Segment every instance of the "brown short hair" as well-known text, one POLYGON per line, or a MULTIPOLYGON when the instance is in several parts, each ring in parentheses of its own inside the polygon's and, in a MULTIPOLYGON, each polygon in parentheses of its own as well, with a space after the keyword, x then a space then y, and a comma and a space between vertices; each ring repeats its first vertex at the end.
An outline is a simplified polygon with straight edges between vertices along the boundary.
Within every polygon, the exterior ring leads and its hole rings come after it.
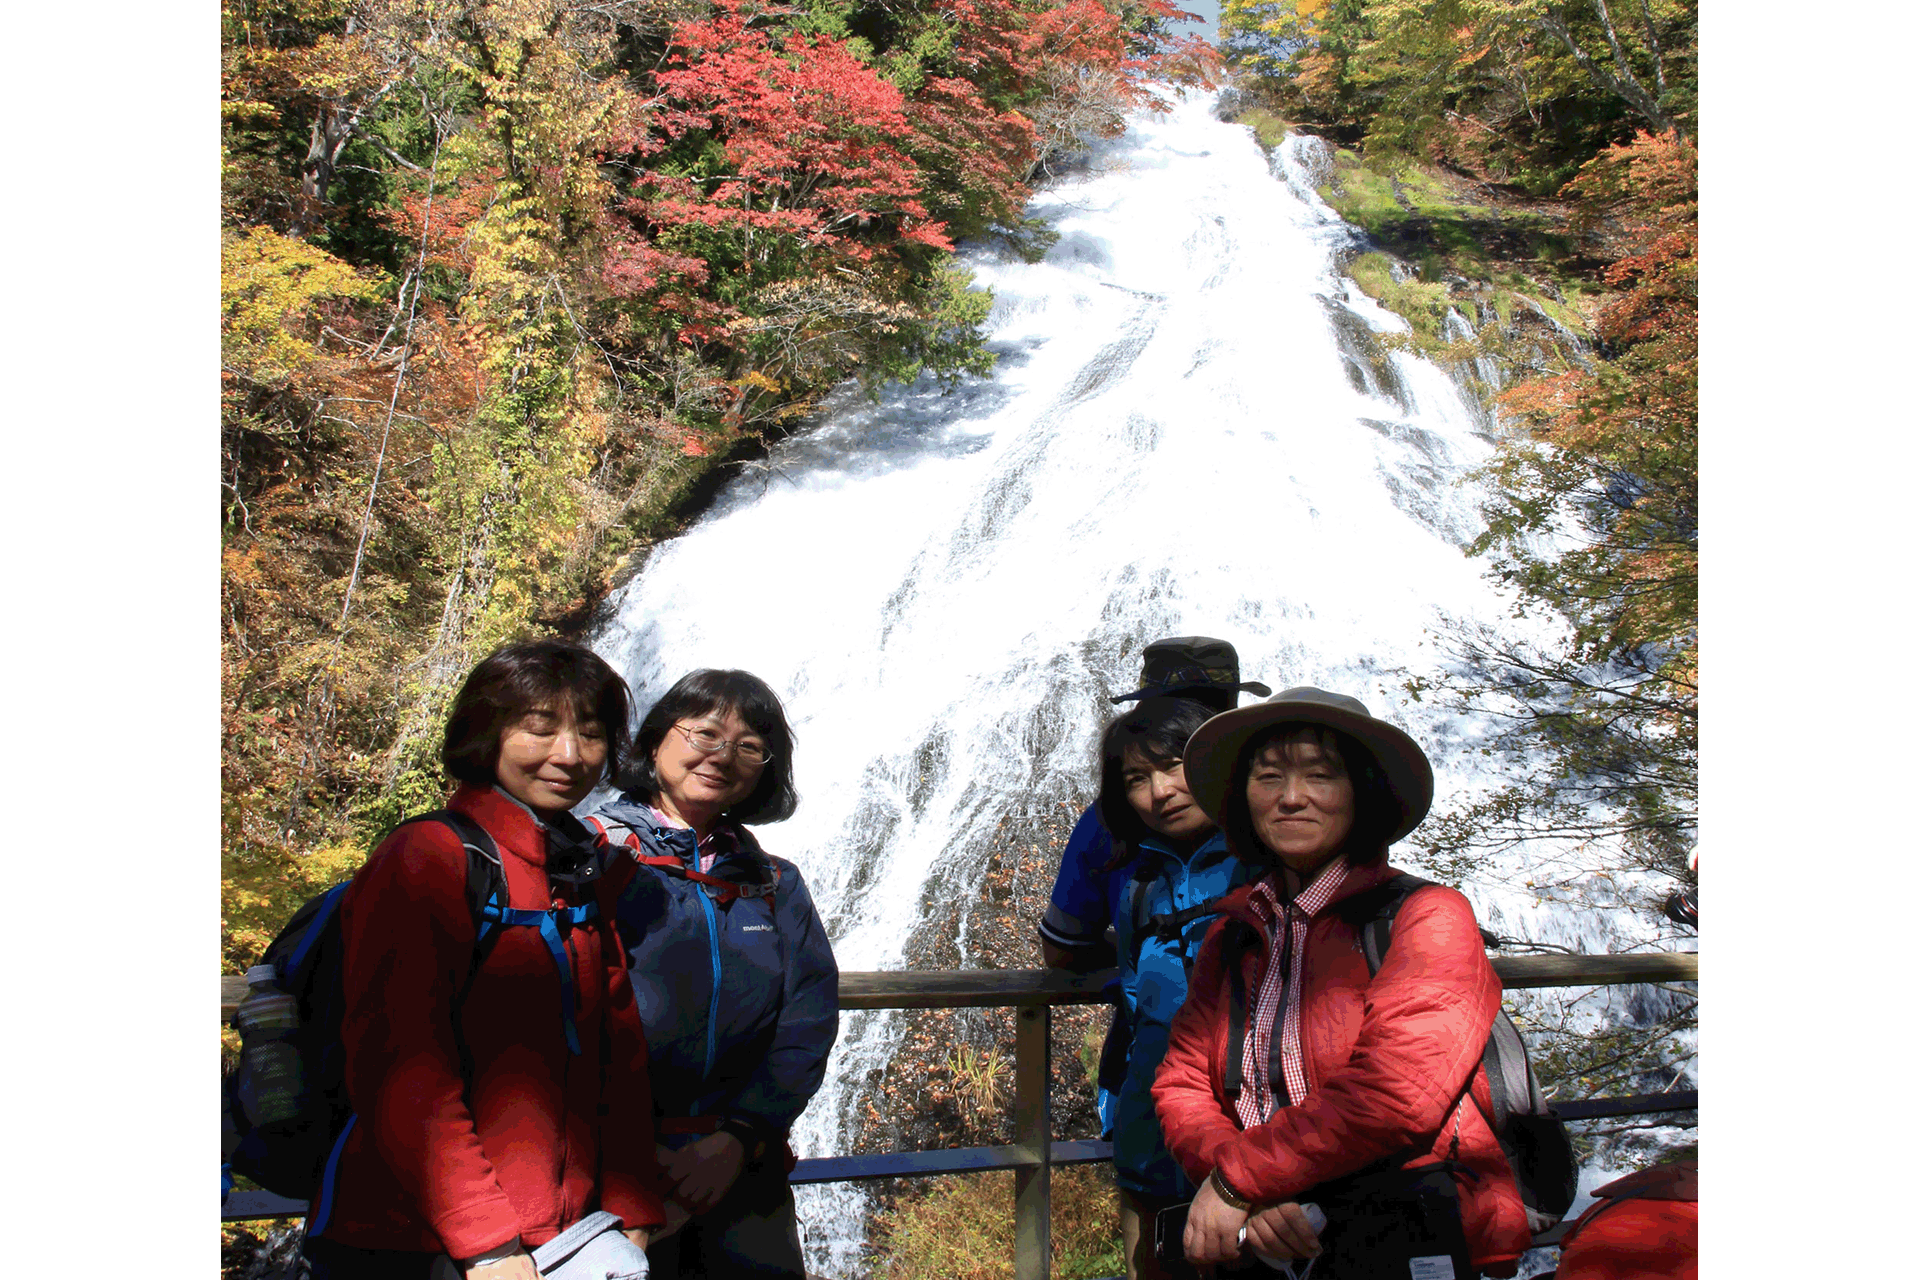
POLYGON ((456 781, 486 787, 495 781, 501 739, 506 729, 532 710, 566 706, 578 722, 598 721, 606 732, 609 749, 605 776, 614 776, 623 761, 630 733, 631 697, 625 681, 603 659, 582 645, 557 639, 516 642, 495 650, 472 669, 449 710, 440 756, 445 771, 456 781))

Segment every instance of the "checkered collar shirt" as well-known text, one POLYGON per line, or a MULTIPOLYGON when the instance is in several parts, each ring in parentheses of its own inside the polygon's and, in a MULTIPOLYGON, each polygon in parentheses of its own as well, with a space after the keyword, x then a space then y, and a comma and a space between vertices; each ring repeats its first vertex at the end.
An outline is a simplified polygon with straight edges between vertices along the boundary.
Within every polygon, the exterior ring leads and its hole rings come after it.
POLYGON ((1247 1025, 1243 1047, 1243 1086, 1234 1104, 1243 1129, 1266 1122, 1277 1102, 1270 1081, 1270 1059, 1276 1014, 1281 1012, 1281 1067, 1288 1101, 1304 1100, 1309 1088, 1301 1045, 1299 1010, 1303 953, 1308 923, 1336 897, 1350 870, 1344 857, 1334 857, 1291 903, 1280 898, 1278 870, 1261 879, 1252 890, 1248 905, 1265 930, 1268 944, 1267 962, 1247 1025))

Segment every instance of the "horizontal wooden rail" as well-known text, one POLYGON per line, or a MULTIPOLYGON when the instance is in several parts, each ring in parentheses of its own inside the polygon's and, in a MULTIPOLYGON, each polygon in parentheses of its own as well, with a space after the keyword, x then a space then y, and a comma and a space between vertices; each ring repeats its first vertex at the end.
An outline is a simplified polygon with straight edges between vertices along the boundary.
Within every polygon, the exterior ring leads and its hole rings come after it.
POLYGON ((1506 989, 1564 986, 1615 985, 1649 982, 1689 982, 1698 980, 1698 954, 1689 952, 1655 952, 1596 955, 1544 955, 1494 956, 1491 963, 1506 989))
MULTIPOLYGON (((843 971, 839 976, 840 1007, 844 1010, 986 1007, 1020 1008, 1107 1003, 1113 998, 1109 989, 1116 975, 1112 970, 1080 975, 1057 969, 843 971)), ((1607 955, 1534 955, 1493 957, 1493 966, 1507 989, 1698 980, 1698 955, 1660 952, 1607 955)), ((229 1020, 248 989, 243 976, 221 975, 221 1019, 229 1020)))
MULTIPOLYGON (((800 1159, 788 1180, 794 1185, 975 1173, 1038 1167, 1041 1155, 1023 1145, 894 1152, 800 1159)), ((1554 1103, 1553 1110, 1562 1120, 1577 1121, 1698 1109, 1696 1090, 1674 1090, 1666 1093, 1554 1103)), ((222 1221, 233 1222, 304 1215, 307 1204, 263 1191, 235 1191, 223 1208, 222 1221)), ((1053 1165, 1104 1163, 1112 1158, 1112 1142, 1097 1140, 1051 1140, 1046 1163, 1053 1165)), ((1551 1241, 1536 1238, 1536 1247, 1551 1241)))
MULTIPOLYGON (((797 1184, 1012 1170, 1015 1175, 1015 1280, 1045 1280, 1049 1270, 1049 1171, 1054 1165, 1111 1160, 1110 1142, 1051 1139, 1049 1021, 1053 1006, 1107 1003, 1116 997, 1115 971, 1078 974, 1052 969, 846 972, 839 974, 839 1006, 845 1010, 1012 1007, 1019 1011, 1015 1058, 1014 1145, 815 1158, 798 1161, 790 1180, 797 1184)), ((1493 965, 1507 989, 1698 981, 1698 956, 1692 953, 1635 953, 1616 955, 1530 955, 1493 957, 1493 965)), ((1566 1120, 1689 1110, 1698 1104, 1693 1090, 1665 1094, 1561 1103, 1554 1108, 1566 1120)), ((261 1191, 235 1191, 222 1206, 223 1222, 289 1217, 305 1213, 306 1204, 261 1191)), ((226 1021, 246 994, 244 977, 221 975, 221 1012, 226 1021)), ((1536 1239, 1537 1246, 1556 1242, 1556 1232, 1536 1239)))

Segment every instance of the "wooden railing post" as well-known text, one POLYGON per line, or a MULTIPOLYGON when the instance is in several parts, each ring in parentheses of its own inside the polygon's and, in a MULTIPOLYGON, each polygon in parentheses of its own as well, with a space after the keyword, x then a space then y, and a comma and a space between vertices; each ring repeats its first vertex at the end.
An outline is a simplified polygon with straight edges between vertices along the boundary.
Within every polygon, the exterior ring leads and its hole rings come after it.
POLYGON ((1014 1280, 1048 1280, 1050 1272, 1050 1162, 1051 1126, 1050 1103, 1050 1005, 1022 1007, 1018 1012, 1015 1048, 1014 1144, 1037 1156, 1037 1163, 1015 1170, 1015 1205, 1014 1280))

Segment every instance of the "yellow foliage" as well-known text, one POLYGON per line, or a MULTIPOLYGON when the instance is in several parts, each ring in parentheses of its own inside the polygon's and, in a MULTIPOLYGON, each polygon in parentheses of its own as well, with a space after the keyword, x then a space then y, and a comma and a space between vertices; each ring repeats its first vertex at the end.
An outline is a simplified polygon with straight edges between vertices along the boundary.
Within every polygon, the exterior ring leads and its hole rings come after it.
POLYGON ((314 246, 263 228, 222 233, 222 367, 261 385, 281 385, 320 355, 320 346, 310 334, 318 304, 323 298, 370 299, 377 289, 374 283, 357 275, 351 267, 314 246))
POLYGON ((223 858, 222 905, 223 961, 229 972, 240 972, 257 958, 303 902, 351 876, 364 862, 369 851, 353 844, 323 846, 302 856, 289 850, 243 858, 229 855, 223 858))

